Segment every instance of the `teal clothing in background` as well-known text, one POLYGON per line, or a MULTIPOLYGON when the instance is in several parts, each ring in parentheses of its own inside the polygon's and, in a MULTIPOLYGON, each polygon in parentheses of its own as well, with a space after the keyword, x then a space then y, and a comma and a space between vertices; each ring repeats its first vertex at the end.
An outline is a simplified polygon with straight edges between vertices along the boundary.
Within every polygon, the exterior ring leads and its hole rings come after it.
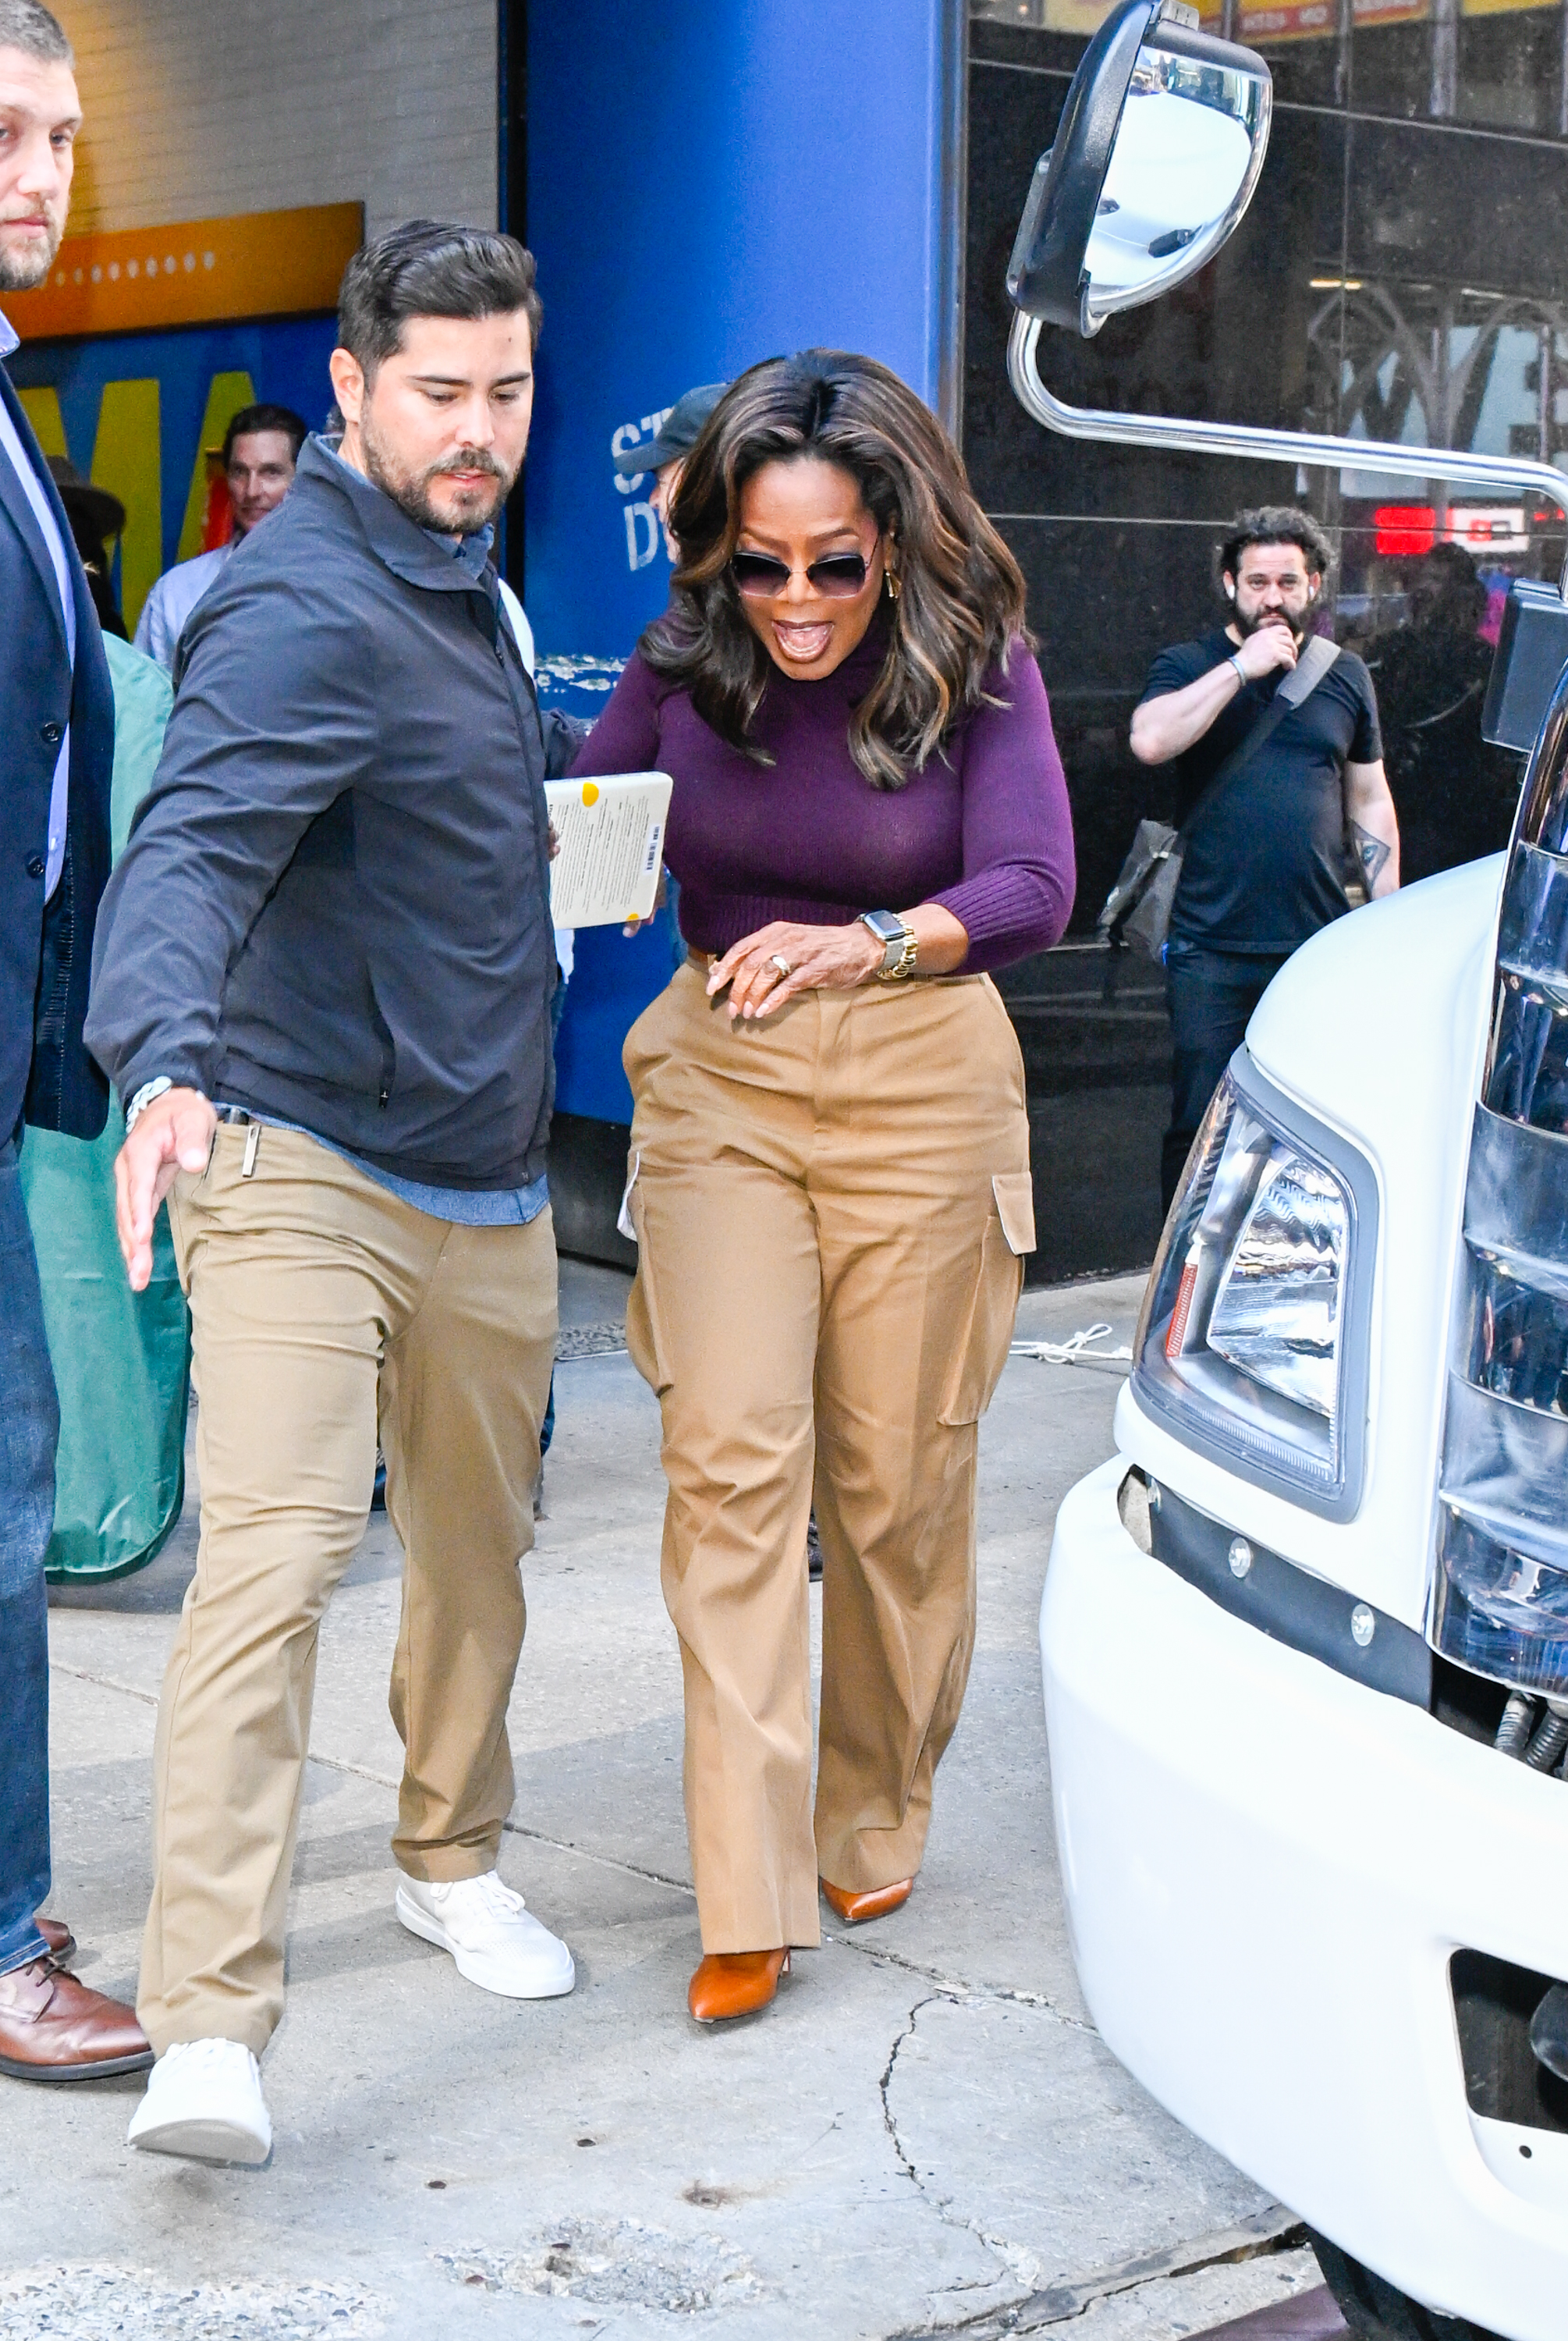
MULTIPOLYGON (((152 1279, 144 1293, 131 1292, 115 1234, 114 1161, 124 1137, 124 1114, 112 1098, 104 1133, 91 1143, 30 1128, 19 1156, 23 1187, 39 1265, 46 1334, 61 1408, 54 1528, 45 1569, 54 1581, 104 1579, 126 1574, 152 1561, 179 1518, 184 1498, 184 1457, 189 1370, 189 1326, 164 1210, 155 1220, 152 1279)), ((123 850, 134 813, 156 769, 172 701, 171 682, 159 666, 122 641, 104 637, 115 705, 111 817, 113 855, 123 850)))
POLYGON ((116 637, 104 637, 114 690, 115 722, 111 806, 111 858, 117 860, 128 836, 131 821, 155 772, 173 702, 171 681, 157 663, 116 637))

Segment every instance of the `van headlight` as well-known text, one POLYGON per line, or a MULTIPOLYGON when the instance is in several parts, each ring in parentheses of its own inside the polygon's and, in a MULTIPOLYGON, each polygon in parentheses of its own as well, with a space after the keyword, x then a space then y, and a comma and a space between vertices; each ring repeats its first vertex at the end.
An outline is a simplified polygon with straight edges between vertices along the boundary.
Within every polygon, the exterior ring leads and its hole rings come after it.
POLYGON ((1568 1141, 1559 1131, 1514 1121, 1483 1102, 1476 1108, 1466 1188, 1463 1248, 1453 1325, 1428 1637, 1438 1651, 1468 1669, 1532 1693, 1568 1697, 1568 1141))
POLYGON ((1168 1218, 1135 1342, 1134 1390, 1141 1405, 1196 1449, 1239 1475, 1337 1519, 1352 1516, 1360 1499, 1366 1409, 1372 1273, 1375 1258, 1377 1190, 1370 1162, 1265 1081, 1245 1050, 1239 1051, 1207 1111, 1168 1218))

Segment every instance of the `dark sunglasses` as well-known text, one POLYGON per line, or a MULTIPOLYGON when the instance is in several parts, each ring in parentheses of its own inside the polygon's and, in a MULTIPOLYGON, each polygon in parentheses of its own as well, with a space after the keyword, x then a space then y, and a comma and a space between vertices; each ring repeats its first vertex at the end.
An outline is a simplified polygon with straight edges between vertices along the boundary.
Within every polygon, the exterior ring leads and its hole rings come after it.
MULTIPOLYGON (((809 564, 803 573, 815 594, 827 599, 853 598, 863 591, 868 572, 868 561, 858 552, 828 555, 809 564)), ((731 557, 729 568, 739 592, 748 597, 774 598, 785 592, 794 573, 785 562, 761 553, 738 551, 731 557)))

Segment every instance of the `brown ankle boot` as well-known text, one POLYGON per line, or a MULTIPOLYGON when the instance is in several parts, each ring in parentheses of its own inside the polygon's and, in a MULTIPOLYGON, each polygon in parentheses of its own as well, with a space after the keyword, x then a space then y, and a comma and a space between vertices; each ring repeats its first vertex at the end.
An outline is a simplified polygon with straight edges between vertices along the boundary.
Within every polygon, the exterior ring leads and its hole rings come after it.
POLYGON ((822 1893, 835 1913, 845 1924, 857 1925, 888 1915, 905 1903, 912 1893, 914 1878, 905 1878, 885 1887, 858 1893, 851 1893, 823 1879, 819 1880, 822 1893))
POLYGON ((773 2000, 780 1975, 789 1972, 790 1956, 788 1948, 763 1951, 705 1955, 691 1980, 688 1997, 689 2012, 698 2023, 710 2024, 753 2014, 773 2000))

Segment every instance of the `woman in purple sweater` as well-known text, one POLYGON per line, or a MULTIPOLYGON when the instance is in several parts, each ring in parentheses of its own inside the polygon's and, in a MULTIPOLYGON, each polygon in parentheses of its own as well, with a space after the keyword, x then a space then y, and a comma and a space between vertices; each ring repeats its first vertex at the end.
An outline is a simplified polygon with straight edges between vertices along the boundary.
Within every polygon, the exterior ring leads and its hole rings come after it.
POLYGON ((818 1888, 845 1924, 885 1916, 908 1898, 924 1851, 936 1766, 957 1724, 974 1644, 977 1427, 1007 1356, 1033 1221, 1022 1060, 988 971, 1057 941, 1075 888, 1068 804, 1014 560, 971 496, 958 453, 928 410, 890 372, 868 358, 815 351, 754 367, 722 399, 689 458, 670 521, 681 554, 668 613, 648 631, 574 768, 583 775, 661 768, 675 779, 666 843, 690 960, 630 1032, 623 1055, 635 1101, 628 1204, 640 1251, 627 1326, 633 1359, 661 1400, 668 1494, 661 1581, 680 1644, 686 1694, 685 1797, 704 1954, 688 1997, 699 2022, 749 2014, 771 2000, 792 1948, 819 1942, 818 1888), (819 1755, 814 1810, 806 1529, 814 1499, 825 1559, 819 1755))

